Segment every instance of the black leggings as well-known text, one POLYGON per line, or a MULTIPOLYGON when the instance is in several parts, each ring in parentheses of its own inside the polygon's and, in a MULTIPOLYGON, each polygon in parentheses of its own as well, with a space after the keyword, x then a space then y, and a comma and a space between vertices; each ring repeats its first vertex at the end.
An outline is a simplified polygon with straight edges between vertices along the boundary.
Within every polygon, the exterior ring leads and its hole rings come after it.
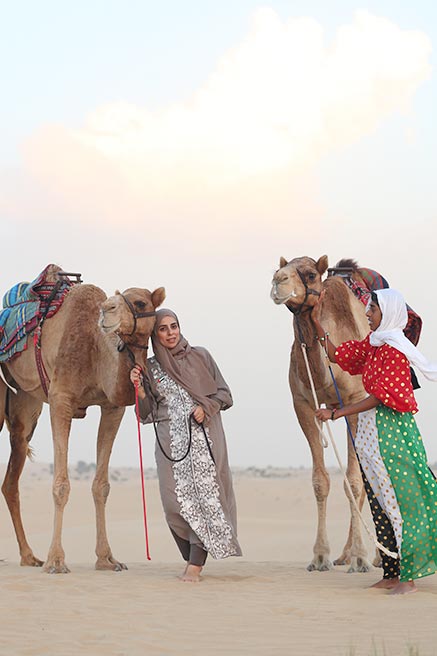
MULTIPOLYGON (((396 540, 393 528, 389 519, 381 507, 378 500, 373 491, 365 475, 363 470, 360 465, 362 477, 371 511, 378 541, 390 551, 398 553, 396 540)), ((393 558, 385 554, 383 551, 379 550, 382 559, 383 579, 390 579, 398 577, 400 572, 400 563, 399 558, 393 558)))
POLYGON ((194 543, 191 543, 187 540, 181 538, 171 529, 170 529, 173 536, 184 560, 189 563, 198 566, 203 566, 207 558, 208 552, 199 545, 194 543))

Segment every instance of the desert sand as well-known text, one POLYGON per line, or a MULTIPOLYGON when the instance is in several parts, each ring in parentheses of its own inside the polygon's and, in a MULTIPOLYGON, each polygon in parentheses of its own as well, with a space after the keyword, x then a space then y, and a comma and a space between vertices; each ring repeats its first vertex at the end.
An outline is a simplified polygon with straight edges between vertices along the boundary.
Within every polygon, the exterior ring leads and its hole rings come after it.
MULTIPOLYGON (((17 546, 5 502, 0 498, 0 543, 1 655, 106 655, 110 656, 208 654, 371 656, 437 655, 437 576, 419 581, 419 593, 395 598, 382 591, 368 589, 381 575, 377 568, 365 574, 349 574, 343 566, 328 572, 306 572, 306 565, 311 560, 316 518, 310 470, 246 470, 233 473, 239 513, 239 537, 245 556, 219 562, 208 560, 201 584, 181 583, 177 577, 183 567, 162 515, 155 472, 147 471, 146 487, 151 561, 146 560, 139 471, 131 469, 111 469, 112 487, 107 506, 108 533, 114 556, 127 564, 129 570, 117 573, 94 571, 94 510, 90 489, 92 473, 83 465, 70 468, 72 488, 64 519, 64 546, 70 575, 47 575, 37 568, 20 568, 17 546)), ((22 478, 22 508, 29 541, 37 557, 45 558, 51 537, 52 519, 51 478, 48 465, 28 462, 22 478)), ((340 553, 347 534, 348 509, 339 472, 332 472, 332 487, 328 510, 328 526, 333 559, 340 553)), ((371 559, 375 550, 367 539, 371 559)), ((5 467, 0 465, 1 478, 5 467)))

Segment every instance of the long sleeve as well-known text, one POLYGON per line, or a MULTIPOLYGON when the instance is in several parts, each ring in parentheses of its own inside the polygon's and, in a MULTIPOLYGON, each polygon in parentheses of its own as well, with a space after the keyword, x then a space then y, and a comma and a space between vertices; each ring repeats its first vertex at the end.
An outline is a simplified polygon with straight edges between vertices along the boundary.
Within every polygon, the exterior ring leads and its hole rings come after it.
POLYGON ((210 402, 208 408, 204 408, 204 409, 209 419, 210 418, 219 412, 226 410, 233 406, 233 399, 230 389, 222 375, 215 361, 209 352, 204 347, 196 347, 196 350, 198 350, 204 358, 209 370, 217 384, 217 392, 208 396, 210 402))
POLYGON ((232 395, 230 389, 211 354, 204 348, 205 355, 207 359, 208 366, 217 384, 218 388, 217 392, 209 397, 210 398, 219 402, 220 404, 220 410, 225 410, 233 406, 233 402, 232 395))
POLYGON ((335 354, 336 362, 340 367, 342 369, 352 375, 362 374, 366 363, 368 339, 367 337, 364 341, 352 340, 344 342, 337 347, 335 354))
POLYGON ((150 423, 153 421, 152 414, 152 406, 155 405, 147 395, 144 399, 138 398, 138 405, 140 420, 142 424, 150 423))
POLYGON ((415 399, 411 381, 410 366, 409 362, 405 355, 393 347, 385 344, 377 349, 377 354, 373 367, 367 367, 363 379, 364 386, 367 391, 377 397, 383 404, 400 412, 418 412, 417 404, 415 399))
POLYGON ((155 421, 160 421, 163 417, 159 416, 163 413, 160 410, 160 402, 162 399, 159 395, 154 382, 149 375, 144 381, 144 387, 146 394, 144 399, 139 398, 138 402, 140 419, 141 423, 146 424, 152 423, 155 421))

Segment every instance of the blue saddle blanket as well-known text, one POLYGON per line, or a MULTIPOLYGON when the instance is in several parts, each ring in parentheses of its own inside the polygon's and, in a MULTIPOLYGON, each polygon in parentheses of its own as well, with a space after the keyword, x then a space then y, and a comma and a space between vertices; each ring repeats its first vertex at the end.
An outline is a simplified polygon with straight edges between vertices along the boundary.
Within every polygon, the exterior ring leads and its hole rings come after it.
MULTIPOLYGON (((0 362, 7 362, 27 348, 27 337, 36 327, 40 318, 44 302, 51 293, 56 283, 46 281, 47 271, 50 266, 55 272, 62 269, 54 265, 48 265, 33 282, 21 282, 13 286, 3 297, 3 308, 0 312, 0 362)), ((55 299, 51 299, 50 306, 45 313, 47 317, 52 316, 59 308, 66 293, 72 285, 71 281, 65 279, 60 286, 55 299)))

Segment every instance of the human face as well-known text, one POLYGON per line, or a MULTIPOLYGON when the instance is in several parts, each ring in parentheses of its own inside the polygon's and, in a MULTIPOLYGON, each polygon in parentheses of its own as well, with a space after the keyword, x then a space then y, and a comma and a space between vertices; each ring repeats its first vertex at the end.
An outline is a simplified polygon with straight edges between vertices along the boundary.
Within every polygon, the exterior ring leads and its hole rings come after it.
POLYGON ((382 314, 380 309, 378 305, 374 301, 370 301, 366 315, 367 316, 369 325, 371 330, 374 331, 378 328, 381 322, 382 318, 382 314))
POLYGON ((177 320, 173 317, 168 315, 168 316, 163 317, 157 330, 157 337, 160 344, 166 348, 170 349, 177 345, 180 340, 180 331, 179 326, 177 320))

